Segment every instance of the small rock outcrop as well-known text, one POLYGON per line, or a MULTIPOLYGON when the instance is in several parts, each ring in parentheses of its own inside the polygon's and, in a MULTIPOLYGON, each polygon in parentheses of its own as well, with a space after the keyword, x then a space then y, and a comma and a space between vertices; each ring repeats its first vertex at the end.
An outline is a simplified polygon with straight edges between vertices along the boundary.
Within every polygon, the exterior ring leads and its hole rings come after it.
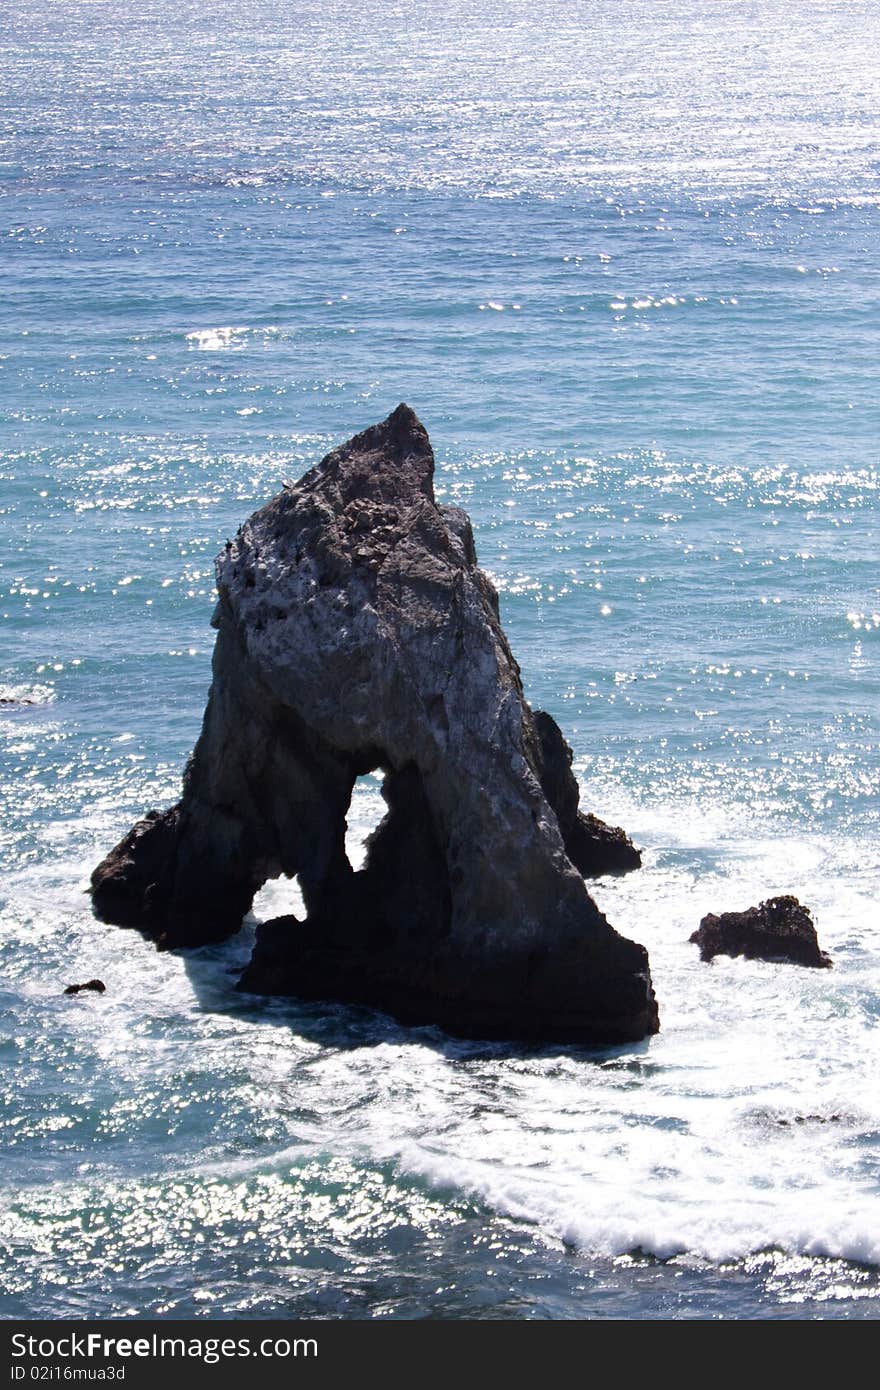
POLYGON ((639 855, 623 833, 579 812, 570 750, 551 715, 530 710, 499 616, 497 593, 477 562, 470 522, 463 510, 436 504, 433 487, 434 459, 426 431, 411 410, 405 406, 341 447, 252 516, 218 559, 213 680, 200 738, 186 771, 181 802, 138 823, 92 875, 93 910, 103 919, 147 930, 165 947, 201 945, 237 931, 255 893, 269 877, 298 877, 307 920, 285 917, 261 925, 241 989, 374 1005, 411 1024, 433 1023, 465 1036, 593 1043, 639 1039, 659 1026, 646 951, 614 932, 587 892, 582 876, 635 868, 639 855), (356 778, 378 768, 384 775, 385 818, 369 838, 365 866, 355 873, 345 854, 346 816, 356 778))
POLYGON ((102 993, 106 992, 106 985, 100 980, 95 978, 83 983, 68 985, 63 991, 65 995, 74 995, 85 991, 90 992, 102 993))
POLYGON ((568 857, 583 876, 592 878, 608 874, 623 874, 641 866, 641 854, 621 828, 609 826, 592 814, 584 814, 579 809, 579 789, 571 770, 573 758, 572 751, 552 717, 544 711, 534 711, 532 716, 539 743, 538 758, 541 787, 556 815, 568 857))
POLYGON ((831 968, 831 958, 820 949, 814 924, 809 910, 794 897, 789 895, 773 898, 745 911, 706 915, 689 940, 700 947, 701 960, 709 961, 719 954, 771 961, 783 961, 810 967, 831 968))

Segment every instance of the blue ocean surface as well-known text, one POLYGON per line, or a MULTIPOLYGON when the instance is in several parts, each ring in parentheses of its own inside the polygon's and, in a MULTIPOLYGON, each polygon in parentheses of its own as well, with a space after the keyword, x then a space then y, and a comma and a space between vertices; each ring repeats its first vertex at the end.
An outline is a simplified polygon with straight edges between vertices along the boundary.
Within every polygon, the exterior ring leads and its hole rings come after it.
MULTIPOLYGON (((0 954, 0 1314, 7 1317, 875 1318, 880 1310, 880 770, 878 516, 880 505, 880 115, 876 69, 880 12, 870 0, 598 0, 561 7, 542 1, 141 0, 6 0, 0 24, 0 954), (91 869, 142 812, 174 802, 210 684, 214 556, 250 512, 343 440, 404 401, 416 408, 435 444, 439 497, 467 508, 531 702, 552 712, 573 746, 584 806, 627 828, 645 851, 642 871, 593 889, 612 923, 648 947, 663 1026, 655 1039, 623 1048, 522 1050, 453 1040, 361 1010, 236 994, 256 921, 292 907, 295 885, 269 884, 239 936, 221 947, 162 955, 138 935, 96 922, 84 892, 91 869), (812 907, 831 972, 722 958, 703 965, 688 938, 706 912, 742 908, 786 891, 812 907), (107 994, 64 997, 65 984, 99 976, 107 994)), ((352 857, 382 809, 377 781, 358 784, 349 819, 352 857)))

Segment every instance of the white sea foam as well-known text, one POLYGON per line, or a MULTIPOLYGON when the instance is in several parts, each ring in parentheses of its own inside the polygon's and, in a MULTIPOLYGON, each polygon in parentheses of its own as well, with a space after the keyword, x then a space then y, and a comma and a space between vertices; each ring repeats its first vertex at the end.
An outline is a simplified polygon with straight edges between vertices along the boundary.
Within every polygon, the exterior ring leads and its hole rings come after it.
POLYGON ((246 327, 221 326, 221 327, 190 331, 186 336, 187 341, 200 350, 207 351, 219 351, 234 347, 241 347, 248 331, 246 327))
POLYGON ((51 703, 56 695, 52 686, 44 684, 29 685, 24 683, 6 683, 0 682, 0 701, 4 702, 0 707, 0 714, 4 713, 4 703, 10 710, 14 708, 23 709, 32 705, 37 706, 51 703))
POLYGON ((399 1171, 424 1179, 433 1188, 462 1190, 499 1213, 531 1224, 586 1253, 608 1257, 639 1252, 664 1260, 682 1255, 719 1265, 771 1250, 792 1254, 830 1257, 880 1266, 880 1199, 867 1197, 860 1202, 830 1187, 766 1193, 743 1185, 733 1190, 730 1181, 701 1184, 698 1176, 684 1176, 679 1193, 639 1191, 639 1178, 620 1164, 622 1171, 617 1182, 594 1175, 578 1179, 533 1174, 465 1160, 413 1146, 399 1153, 399 1171))
POLYGON ((240 350, 250 342, 257 340, 268 341, 281 336, 281 329, 275 325, 261 326, 235 326, 228 325, 194 330, 186 334, 186 341, 199 351, 213 351, 240 350))
MULTIPOLYGON (((720 808, 713 818, 698 804, 674 814, 621 803, 601 809, 619 813, 647 847, 645 869, 623 879, 599 881, 592 891, 617 927, 649 946, 663 1029, 650 1044, 582 1059, 557 1054, 478 1061, 474 1048, 463 1072, 428 1050, 415 1063, 412 1050, 376 1049, 371 1064, 395 1091, 405 1067, 421 1096, 421 1134, 396 1145, 387 1134, 403 1116, 392 1103, 376 1126, 368 1120, 358 1140, 436 1188, 464 1191, 494 1209, 594 1254, 615 1255, 637 1250, 663 1258, 680 1253, 717 1264, 769 1249, 880 1264, 880 1201, 874 1161, 880 1114, 874 1081, 879 1058, 874 1014, 862 1006, 880 993, 874 902, 880 873, 851 877, 852 846, 845 842, 756 835, 754 823, 720 808), (833 973, 727 958, 705 966, 687 938, 706 911, 745 907, 771 894, 795 890, 814 908, 822 943, 835 958, 833 973), (722 853, 696 876, 692 870, 694 851, 722 853)), ((470 1053, 462 1043, 458 1064, 470 1053)))

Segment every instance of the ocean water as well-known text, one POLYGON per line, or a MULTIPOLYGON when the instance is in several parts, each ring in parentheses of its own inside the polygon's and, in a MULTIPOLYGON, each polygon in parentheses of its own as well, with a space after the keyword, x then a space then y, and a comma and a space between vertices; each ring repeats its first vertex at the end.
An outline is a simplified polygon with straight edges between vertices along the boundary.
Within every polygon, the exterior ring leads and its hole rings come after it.
MULTIPOLYGON (((7 0, 0 26, 0 695, 34 702, 0 705, 1 1312, 4 1316, 659 1317, 876 1317, 880 1308, 878 509, 880 502, 880 145, 877 6, 840 0, 606 0, 560 8, 543 0, 327 3, 82 0, 7 0), (613 924, 648 947, 663 1025, 656 1039, 623 1049, 519 1051, 405 1028, 373 1012, 242 996, 233 990, 255 923, 222 947, 172 955, 92 918, 84 891, 91 868, 144 810, 174 801, 210 683, 213 557, 249 512, 342 440, 406 400, 419 412, 436 445, 438 494, 467 508, 532 702, 554 713, 574 748, 584 805, 625 826, 645 850, 641 872, 594 888, 613 924), (737 960, 701 964, 687 938, 706 912, 737 908, 789 891, 813 908, 832 972, 737 960), (105 996, 63 997, 67 982, 104 979, 105 996)), ((380 811, 378 785, 365 778, 349 815, 352 856, 380 811)), ((255 903, 256 920, 291 906, 295 886, 276 882, 255 903)))

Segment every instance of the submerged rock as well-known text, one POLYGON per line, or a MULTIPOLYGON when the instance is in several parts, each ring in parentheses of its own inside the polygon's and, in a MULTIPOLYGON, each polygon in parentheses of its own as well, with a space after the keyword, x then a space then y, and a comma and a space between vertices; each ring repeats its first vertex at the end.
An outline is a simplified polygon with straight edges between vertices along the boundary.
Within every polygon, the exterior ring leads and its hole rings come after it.
POLYGON ((74 995, 84 991, 88 991, 100 993, 106 992, 106 986, 100 979, 92 979, 84 983, 68 985, 64 990, 64 995, 74 995))
POLYGON ((810 967, 831 968, 831 958, 820 950, 815 927, 808 909, 792 896, 779 896, 745 911, 705 916, 689 940, 700 947, 701 960, 708 961, 721 954, 773 961, 785 961, 810 967))
POLYGON ((468 1036, 590 1042, 637 1039, 657 1030, 657 1014, 645 948, 617 935, 590 898, 581 875, 634 868, 639 855, 622 833, 580 813, 569 748, 551 716, 530 711, 499 617, 497 593, 477 564, 469 518, 458 508, 437 505, 433 489, 434 460, 427 434, 410 408, 405 406, 335 451, 251 517, 218 559, 213 680, 200 738, 186 771, 181 803, 140 821, 92 875, 93 908, 103 919, 148 929, 166 946, 200 945, 237 931, 255 893, 269 877, 298 876, 308 914, 304 923, 288 916, 263 924, 240 986, 249 991, 356 1002, 380 1007, 411 1023, 434 1023, 468 1036), (357 777, 381 769, 388 813, 368 841, 365 866, 355 873, 345 854, 346 814, 357 777))

